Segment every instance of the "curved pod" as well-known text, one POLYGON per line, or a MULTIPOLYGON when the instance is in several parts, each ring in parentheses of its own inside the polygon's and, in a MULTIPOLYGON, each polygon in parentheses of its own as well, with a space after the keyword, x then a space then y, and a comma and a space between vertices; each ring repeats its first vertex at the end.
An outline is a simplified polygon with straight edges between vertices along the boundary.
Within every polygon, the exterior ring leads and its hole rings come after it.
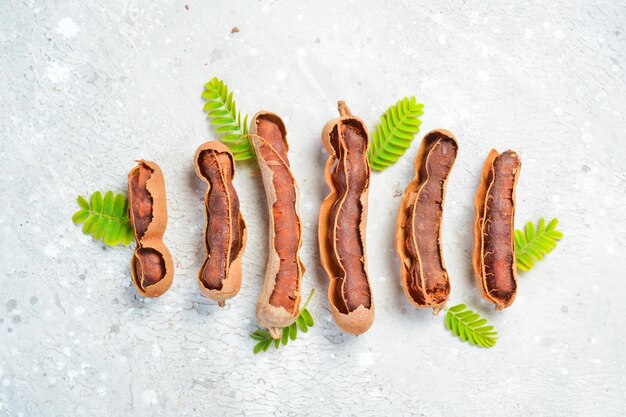
POLYGON ((374 319, 374 304, 367 272, 366 257, 366 229, 370 168, 367 161, 368 133, 363 121, 353 115, 343 101, 338 101, 340 117, 330 121, 323 127, 321 140, 329 155, 325 168, 325 179, 331 191, 320 206, 318 233, 321 261, 330 279, 328 294, 331 311, 338 326, 344 331, 358 335, 368 330, 374 319))
POLYGON ((167 209, 164 177, 160 168, 155 162, 140 160, 137 166, 131 170, 128 177, 129 218, 134 231, 137 245, 131 261, 131 274, 134 285, 141 296, 146 297, 158 297, 167 291, 172 283, 174 271, 172 256, 162 240, 167 224, 167 209))
POLYGON ((450 292, 450 283, 443 256, 441 241, 441 228, 447 179, 455 161, 458 150, 458 145, 453 134, 446 130, 441 129, 431 131, 423 138, 415 160, 415 175, 409 184, 403 196, 396 225, 396 249, 401 261, 401 281, 404 292, 414 306, 421 308, 432 308, 435 315, 445 306, 450 292))
POLYGON ((198 275, 198 283, 199 289, 203 296, 216 301, 222 308, 225 304, 225 300, 233 297, 240 291, 242 276, 241 261, 246 242, 247 235, 246 226, 240 210, 238 195, 233 185, 233 181, 235 170, 235 163, 233 155, 223 143, 215 141, 210 141, 198 146, 194 158, 194 166, 197 176, 208 185, 205 197, 205 209, 207 220, 204 235, 204 241, 207 257, 198 275))
POLYGON ((500 154, 494 149, 489 154, 483 167, 480 184, 475 199, 474 245, 473 262, 477 285, 485 299, 495 304, 497 310, 510 306, 515 299, 517 288, 517 274, 514 239, 515 188, 521 166, 521 160, 516 152, 508 150, 500 154))
POLYGON ((255 115, 251 122, 250 137, 261 172, 269 211, 269 253, 264 282, 256 307, 256 315, 259 325, 266 327, 274 339, 281 338, 281 329, 290 325, 295 321, 299 314, 301 295, 301 278, 306 270, 298 254, 302 240, 302 227, 299 211, 299 191, 287 157, 288 147, 285 125, 277 114, 261 111, 255 115))

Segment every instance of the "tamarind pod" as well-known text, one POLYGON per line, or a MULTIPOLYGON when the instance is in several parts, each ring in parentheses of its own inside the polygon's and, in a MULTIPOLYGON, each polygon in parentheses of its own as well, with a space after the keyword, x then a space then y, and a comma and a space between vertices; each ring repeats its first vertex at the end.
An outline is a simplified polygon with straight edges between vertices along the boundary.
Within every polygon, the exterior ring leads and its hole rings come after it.
POLYGON ((305 268, 298 254, 302 240, 302 227, 299 211, 299 192, 297 184, 290 167, 287 155, 288 149, 285 126, 279 116, 271 112, 261 111, 256 114, 251 121, 250 136, 260 169, 266 194, 269 214, 269 253, 264 282, 256 307, 256 317, 259 325, 266 327, 274 339, 281 338, 281 329, 290 325, 295 321, 299 314, 301 295, 301 281, 305 268))
POLYGON ((198 286, 202 295, 217 302, 222 308, 225 304, 225 300, 233 297, 240 291, 242 276, 241 261, 247 238, 246 226, 240 210, 238 195, 233 185, 233 181, 235 170, 235 162, 231 151, 223 143, 216 141, 210 141, 198 146, 194 158, 194 166, 197 176, 208 185, 205 195, 205 210, 207 218, 204 234, 204 242, 207 256, 198 274, 198 286))
POLYGON ((164 177, 160 168, 155 162, 140 160, 137 166, 130 171, 128 179, 129 219, 134 230, 137 245, 131 260, 131 274, 134 285, 141 296, 146 297, 158 297, 167 291, 172 283, 174 271, 172 256, 162 240, 167 224, 167 208, 164 177))
POLYGON ((514 239, 515 189, 521 166, 521 161, 518 154, 513 151, 508 150, 500 154, 494 149, 489 154, 483 167, 480 184, 474 201, 475 209, 473 265, 478 288, 485 299, 495 304, 497 310, 510 306, 515 299, 517 288, 517 274, 514 239))
POLYGON ((330 121, 323 127, 321 140, 329 155, 325 168, 325 178, 330 190, 320 208, 318 234, 321 262, 329 278, 328 297, 331 311, 337 324, 342 330, 357 335, 366 332, 373 323, 375 312, 373 299, 367 271, 366 252, 366 230, 370 168, 367 160, 368 136, 367 128, 361 119, 352 115, 344 101, 338 101, 340 117, 330 121))
POLYGON ((435 315, 445 306, 450 292, 450 283, 443 256, 441 240, 441 228, 447 179, 455 161, 458 149, 458 145, 453 134, 447 130, 439 129, 427 133, 422 141, 415 160, 415 174, 403 196, 396 224, 396 249, 401 261, 401 281, 404 292, 414 306, 421 308, 432 308, 435 315))

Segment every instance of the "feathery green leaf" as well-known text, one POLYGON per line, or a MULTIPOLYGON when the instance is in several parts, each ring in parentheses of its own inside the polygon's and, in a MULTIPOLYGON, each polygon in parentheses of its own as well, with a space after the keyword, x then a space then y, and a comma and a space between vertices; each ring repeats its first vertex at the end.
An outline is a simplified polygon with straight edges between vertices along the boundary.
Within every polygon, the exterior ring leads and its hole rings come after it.
POLYGON ((526 223, 524 230, 515 230, 514 237, 517 267, 522 271, 529 271, 534 265, 536 261, 541 260, 557 246, 557 242, 563 237, 562 233, 556 229, 559 220, 555 218, 546 225, 545 221, 542 217, 536 226, 531 222, 526 223))
POLYGON ((265 341, 263 340, 264 341, 260 341, 254 346, 253 350, 253 353, 256 354, 260 352, 263 348, 265 341))
POLYGON ((289 326, 289 336, 292 341, 295 341, 297 338, 297 326, 295 322, 289 326))
POLYGON ((297 325, 300 330, 301 331, 305 333, 308 332, 308 327, 303 317, 302 318, 302 314, 300 314, 297 319, 296 321, 297 325))
POLYGON ((314 326, 314 322, 313 318, 308 310, 304 309, 301 313, 301 315, 303 318, 307 326, 310 327, 314 326))
POLYGON ((369 164, 372 170, 381 171, 396 162, 405 152, 418 132, 421 122, 419 118, 423 113, 423 104, 417 103, 416 99, 413 95, 412 97, 405 97, 389 108, 380 118, 380 122, 374 129, 371 135, 368 152, 368 158, 369 164))
POLYGON ((491 349, 496 343, 497 339, 497 333, 492 326, 485 326, 487 320, 471 310, 466 310, 466 304, 459 304, 447 309, 445 320, 446 328, 451 331, 454 335, 458 337, 464 342, 468 341, 473 345, 491 349))
POLYGON ((206 112, 211 124, 215 127, 215 132, 221 135, 221 141, 227 145, 231 150, 236 160, 243 160, 252 159, 256 156, 248 137, 247 115, 244 116, 242 121, 240 110, 238 111, 232 94, 223 80, 213 77, 210 81, 205 84, 202 96, 206 103, 203 109, 206 112))
POLYGON ((264 329, 258 329, 252 333, 250 333, 250 337, 257 342, 253 349, 253 353, 256 354, 262 351, 267 351, 273 342, 275 349, 278 349, 280 345, 287 345, 291 339, 291 341, 295 341, 298 336, 298 329, 299 327, 301 332, 306 333, 310 327, 313 327, 314 323, 312 316, 307 307, 315 291, 312 289, 295 322, 288 326, 282 329, 282 333, 279 339, 274 340, 268 331, 264 329))
POLYGON ((80 208, 72 217, 72 221, 77 225, 83 223, 83 233, 92 235, 97 240, 102 240, 107 246, 127 245, 131 243, 134 238, 134 233, 128 215, 128 200, 121 194, 116 195, 111 191, 107 191, 103 196, 100 191, 96 191, 91 196, 89 200, 82 196, 78 196, 77 200, 80 208))

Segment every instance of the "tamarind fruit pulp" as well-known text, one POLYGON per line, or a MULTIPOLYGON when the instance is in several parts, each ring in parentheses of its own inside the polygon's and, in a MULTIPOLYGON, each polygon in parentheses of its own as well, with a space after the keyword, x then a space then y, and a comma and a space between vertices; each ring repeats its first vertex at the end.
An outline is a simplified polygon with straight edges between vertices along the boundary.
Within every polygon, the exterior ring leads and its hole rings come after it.
POLYGON ((172 256, 162 240, 167 224, 167 210, 164 177, 160 168, 155 162, 140 160, 137 166, 131 170, 128 177, 129 218, 134 231, 137 245, 131 261, 131 274, 134 285, 141 296, 146 297, 158 297, 167 291, 172 283, 174 271, 172 256))
POLYGON ((204 233, 204 242, 207 256, 198 274, 198 285, 201 293, 206 297, 217 301, 222 308, 225 304, 225 300, 234 297, 240 290, 242 277, 241 260, 246 243, 247 232, 245 223, 240 209, 238 196, 233 184, 235 169, 235 163, 233 155, 225 144, 215 141, 210 141, 198 146, 194 158, 194 165, 197 176, 208 185, 205 195, 205 210, 207 218, 204 233))
POLYGON ((440 129, 429 132, 423 139, 415 160, 415 175, 409 184, 403 196, 396 225, 396 249, 401 261, 401 281, 404 292, 414 306, 421 308, 432 308, 435 315, 445 306, 450 292, 450 283, 443 256, 441 240, 441 227, 447 179, 455 161, 458 149, 458 145, 453 134, 446 130, 440 129))
POLYGON ((275 340, 281 337, 281 329, 290 325, 295 321, 299 314, 301 295, 301 278, 306 270, 298 254, 302 240, 302 225, 299 213, 299 193, 297 184, 289 165, 287 135, 284 123, 279 116, 272 112, 260 111, 251 120, 250 137, 262 176, 269 212, 269 253, 264 282, 256 307, 256 315, 259 325, 266 327, 275 340))
POLYGON ((357 335, 366 332, 373 323, 375 309, 366 265, 366 229, 370 170, 366 155, 369 141, 367 129, 362 120, 352 115, 344 101, 338 101, 340 117, 330 121, 323 128, 321 140, 329 156, 325 168, 325 178, 330 190, 320 208, 318 234, 321 262, 329 278, 328 297, 331 311, 337 324, 342 330, 357 335))
POLYGON ((481 179, 474 202, 475 208, 473 264, 476 278, 476 283, 484 298, 494 304, 497 310, 510 306, 514 301, 517 290, 517 272, 514 239, 515 189, 521 166, 521 160, 516 152, 508 150, 500 154, 494 149, 489 153, 482 170, 481 179))

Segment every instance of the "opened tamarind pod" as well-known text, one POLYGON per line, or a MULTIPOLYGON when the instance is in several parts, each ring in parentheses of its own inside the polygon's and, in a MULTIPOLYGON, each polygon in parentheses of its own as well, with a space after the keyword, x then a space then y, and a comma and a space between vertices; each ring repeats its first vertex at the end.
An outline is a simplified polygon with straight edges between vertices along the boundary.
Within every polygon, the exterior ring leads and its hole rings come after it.
POLYGON ((301 295, 301 278, 306 270, 298 254, 302 240, 302 226, 299 213, 299 191, 287 157, 288 147, 285 125, 279 116, 270 112, 262 111, 257 113, 251 121, 250 136, 260 169, 265 190, 269 213, 269 253, 264 282, 256 307, 256 315, 259 325, 266 327, 274 339, 281 338, 281 329, 290 325, 295 321, 299 314, 301 295))
POLYGON ((204 235, 204 240, 207 257, 198 275, 198 283, 200 291, 205 297, 217 301, 222 308, 225 304, 225 300, 233 297, 240 291, 242 276, 241 260, 246 242, 246 226, 240 210, 238 195, 233 185, 233 181, 235 170, 235 162, 231 151, 222 142, 210 141, 198 146, 194 158, 194 165, 196 173, 208 186, 205 196, 205 208, 207 219, 204 235))
POLYGON ((435 315, 445 306, 450 292, 450 283, 443 256, 441 240, 441 228, 447 180, 456 158, 458 145, 453 134, 446 130, 440 129, 431 131, 423 138, 415 160, 415 174, 403 196, 396 224, 396 249, 401 261, 401 281, 403 290, 413 305, 419 308, 432 308, 435 315))
POLYGON ((516 152, 508 150, 500 154, 494 149, 489 154, 483 167, 480 184, 474 201, 475 209, 473 263, 477 285, 485 299, 495 304, 497 310, 510 306, 515 299, 517 287, 517 275, 514 236, 515 188, 521 166, 521 160, 516 152))
POLYGON ((368 330, 374 319, 374 304, 367 271, 366 258, 366 227, 370 170, 366 155, 368 147, 368 132, 362 120, 352 115, 344 101, 338 101, 340 117, 330 121, 323 128, 321 140, 329 155, 325 168, 325 178, 330 190, 320 208, 318 234, 321 262, 329 277, 328 297, 331 311, 337 324, 342 330, 356 335, 361 334, 368 330))
POLYGON ((131 170, 128 177, 129 218, 134 231, 137 245, 131 261, 131 273, 134 285, 141 296, 146 297, 158 297, 167 291, 172 283, 174 272, 172 256, 162 240, 167 224, 167 210, 164 177, 160 168, 155 162, 140 160, 137 166, 131 170))

